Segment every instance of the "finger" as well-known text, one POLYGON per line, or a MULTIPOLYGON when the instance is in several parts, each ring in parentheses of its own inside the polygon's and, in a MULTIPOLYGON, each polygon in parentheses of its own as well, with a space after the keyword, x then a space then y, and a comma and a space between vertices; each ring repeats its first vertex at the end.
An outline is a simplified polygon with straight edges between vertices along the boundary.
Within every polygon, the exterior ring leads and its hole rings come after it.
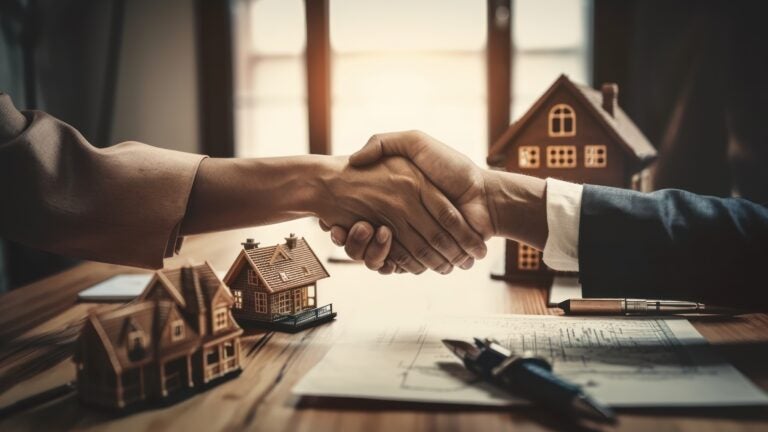
MULTIPOLYGON (((417 211, 417 213, 404 227, 399 230, 398 236, 398 240, 410 253, 416 260, 426 267, 443 274, 449 272, 452 265, 443 255, 430 245, 430 243, 419 233, 424 232, 428 235, 433 236, 429 232, 436 223, 426 211, 417 211)), ((444 237, 451 238, 446 233, 444 237)))
POLYGON ((365 256, 365 252, 374 236, 374 229, 371 224, 365 221, 359 221, 352 226, 346 239, 345 247, 345 251, 349 257, 355 260, 363 260, 365 256))
POLYGON ((394 262, 395 265, 404 272, 409 272, 415 274, 422 274, 426 269, 426 267, 416 260, 400 242, 399 240, 393 239, 390 251, 389 259, 394 262))
POLYGON ((383 275, 387 275, 391 274, 396 271, 397 267, 397 265, 392 261, 388 259, 386 259, 384 264, 378 271, 379 273, 383 275))
POLYGON ((383 267, 391 247, 392 235, 391 231, 387 226, 382 226, 377 229, 373 240, 369 243, 364 256, 366 266, 372 270, 377 270, 383 267))
POLYGON ((463 263, 459 265, 460 268, 464 270, 467 270, 473 267, 475 261, 472 257, 468 257, 468 259, 463 263))
POLYGON ((321 219, 319 219, 318 222, 322 230, 326 232, 330 231, 331 227, 321 219))
POLYGON ((330 231, 332 242, 338 246, 344 246, 347 240, 348 234, 347 230, 339 226, 334 225, 330 229, 330 231))
POLYGON ((388 155, 400 155, 412 160, 418 152, 420 148, 417 132, 392 132, 392 133, 374 134, 362 148, 350 156, 349 163, 353 166, 362 166, 371 164, 388 155))
POLYGON ((436 187, 427 183, 421 192, 422 202, 434 219, 443 230, 432 230, 427 238, 432 246, 443 254, 452 264, 457 265, 466 260, 467 256, 471 256, 477 259, 483 258, 487 254, 487 249, 482 237, 468 224, 461 213, 436 187), (450 239, 444 237, 444 234, 448 234, 450 239))

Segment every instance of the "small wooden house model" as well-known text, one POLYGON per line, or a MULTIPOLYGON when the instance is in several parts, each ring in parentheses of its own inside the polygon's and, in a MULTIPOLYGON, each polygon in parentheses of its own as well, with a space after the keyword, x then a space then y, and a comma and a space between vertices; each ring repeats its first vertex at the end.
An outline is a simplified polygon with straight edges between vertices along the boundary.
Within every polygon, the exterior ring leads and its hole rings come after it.
POLYGON ((239 322, 256 324, 276 330, 295 332, 314 325, 332 320, 336 316, 331 303, 318 308, 317 282, 330 276, 305 239, 290 234, 285 243, 267 247, 261 247, 252 239, 248 239, 224 278, 224 282, 231 287, 234 299, 233 314, 239 322))
POLYGON ((222 378, 235 375, 241 371, 240 352, 240 336, 243 331, 234 320, 230 312, 234 301, 228 289, 219 279, 209 263, 175 269, 157 271, 142 294, 136 301, 117 309, 89 314, 77 343, 74 358, 77 369, 77 387, 81 400, 91 405, 122 409, 146 403, 161 403, 206 386, 222 378))
MULTIPOLYGON (((614 84, 603 84, 601 91, 573 83, 562 74, 519 120, 512 124, 491 147, 487 161, 490 167, 544 178, 552 177, 574 182, 646 190, 648 175, 644 170, 656 155, 656 150, 618 104, 618 86, 614 84)), ((542 263, 541 252, 521 243, 507 240, 504 274, 493 274, 495 278, 512 279, 548 279, 554 273, 542 263)))

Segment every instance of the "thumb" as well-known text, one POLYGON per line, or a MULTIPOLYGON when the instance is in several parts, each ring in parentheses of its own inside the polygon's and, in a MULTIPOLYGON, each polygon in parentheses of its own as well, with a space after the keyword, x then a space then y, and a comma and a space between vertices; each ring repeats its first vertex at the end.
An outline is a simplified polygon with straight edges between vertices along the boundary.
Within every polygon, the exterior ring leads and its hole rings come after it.
POLYGON ((371 164, 381 159, 384 155, 384 149, 382 139, 380 135, 376 134, 369 138, 368 142, 359 150, 350 156, 349 161, 350 165, 358 167, 371 164))
POLYGON ((349 161, 350 165, 359 167, 371 164, 386 156, 400 156, 409 159, 415 163, 415 158, 423 147, 426 135, 418 131, 412 131, 384 133, 373 135, 362 149, 351 155, 349 161))

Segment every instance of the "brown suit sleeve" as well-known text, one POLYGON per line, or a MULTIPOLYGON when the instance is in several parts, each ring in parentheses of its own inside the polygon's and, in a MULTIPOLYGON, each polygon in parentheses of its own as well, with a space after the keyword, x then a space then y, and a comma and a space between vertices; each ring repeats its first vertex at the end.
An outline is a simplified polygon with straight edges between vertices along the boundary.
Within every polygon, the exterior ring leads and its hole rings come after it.
POLYGON ((205 156, 162 149, 135 142, 126 142, 104 149, 95 148, 74 128, 42 112, 36 111, 19 112, 13 105, 9 96, 0 93, 0 236, 33 247, 60 254, 99 261, 152 268, 163 267, 163 258, 173 255, 180 245, 179 231, 198 167, 205 156))

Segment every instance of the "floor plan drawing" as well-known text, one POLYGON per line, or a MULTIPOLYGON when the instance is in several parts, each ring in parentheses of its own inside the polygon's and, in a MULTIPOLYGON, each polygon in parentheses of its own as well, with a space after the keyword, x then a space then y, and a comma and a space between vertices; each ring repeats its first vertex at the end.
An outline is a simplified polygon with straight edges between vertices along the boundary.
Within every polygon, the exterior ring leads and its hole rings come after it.
POLYGON ((719 359, 703 338, 687 321, 680 319, 616 318, 585 318, 505 315, 481 317, 435 317, 423 322, 364 328, 334 346, 328 354, 293 390, 298 394, 470 404, 509 404, 521 401, 487 384, 479 381, 442 345, 442 338, 491 337, 514 352, 529 351, 550 361, 556 373, 586 388, 596 397, 614 406, 696 406, 727 403, 735 405, 768 403, 767 396, 730 365, 719 359))

